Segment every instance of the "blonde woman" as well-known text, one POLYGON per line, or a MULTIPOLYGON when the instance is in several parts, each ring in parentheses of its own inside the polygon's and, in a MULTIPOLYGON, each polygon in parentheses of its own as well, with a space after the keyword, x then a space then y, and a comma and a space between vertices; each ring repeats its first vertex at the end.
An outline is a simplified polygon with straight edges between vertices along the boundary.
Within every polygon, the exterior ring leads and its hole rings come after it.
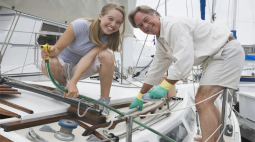
MULTIPOLYGON (((114 57, 111 52, 110 52, 105 49, 109 49, 113 51, 119 51, 119 44, 121 40, 121 36, 124 34, 125 28, 125 15, 124 6, 114 3, 109 3, 103 7, 97 19, 79 19, 72 22, 55 45, 50 47, 52 54, 49 55, 45 50, 41 50, 41 56, 43 60, 47 57, 50 57, 50 69, 53 77, 60 85, 64 86, 66 85, 65 89, 67 89, 69 93, 64 93, 64 97, 79 97, 79 92, 76 85, 79 80, 84 79, 99 72, 99 76, 101 88, 101 97, 99 101, 109 104, 110 100, 109 94, 113 77, 114 69, 114 57), (119 29, 123 22, 123 30, 121 35, 119 29)), ((44 60, 41 65, 43 74, 47 77, 44 60)), ((108 116, 109 112, 108 109, 100 106, 104 114, 108 116)))

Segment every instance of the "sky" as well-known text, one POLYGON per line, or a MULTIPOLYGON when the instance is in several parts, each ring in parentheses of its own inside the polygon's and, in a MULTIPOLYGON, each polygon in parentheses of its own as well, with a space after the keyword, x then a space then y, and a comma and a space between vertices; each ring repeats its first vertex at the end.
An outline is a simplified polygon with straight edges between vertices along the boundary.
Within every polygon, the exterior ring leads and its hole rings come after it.
MULTIPOLYGON (((236 21, 237 38, 242 45, 255 44, 255 0, 237 0, 237 9, 234 10, 237 12, 236 21)), ((200 8, 200 0, 167 0, 167 15, 180 16, 195 18, 201 19, 200 8)), ((216 20, 214 24, 222 26, 232 31, 233 19, 233 14, 234 12, 233 7, 233 3, 232 5, 233 0, 217 0, 215 9, 216 15, 216 20)), ((146 5, 156 9, 159 1, 157 0, 137 0, 137 5, 146 5)), ((210 17, 212 9, 212 0, 206 0, 206 21, 210 22, 210 17)), ((159 5, 158 10, 162 17, 166 15, 165 10, 165 0, 161 0, 159 5)), ((139 29, 134 29, 135 36, 140 40, 145 40, 146 34, 142 33, 139 29)), ((149 35, 147 40, 152 41, 155 36, 149 35)))

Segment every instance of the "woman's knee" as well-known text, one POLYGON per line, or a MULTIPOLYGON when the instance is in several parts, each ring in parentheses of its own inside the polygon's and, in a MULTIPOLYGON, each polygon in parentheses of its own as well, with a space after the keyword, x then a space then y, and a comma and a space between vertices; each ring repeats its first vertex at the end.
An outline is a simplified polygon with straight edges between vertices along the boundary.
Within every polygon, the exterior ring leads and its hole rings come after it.
MULTIPOLYGON (((51 58, 49 64, 50 70, 52 75, 54 76, 58 75, 62 73, 61 71, 63 70, 58 60, 59 59, 51 58)), ((42 71, 45 76, 48 76, 46 70, 45 61, 43 61, 41 67, 42 67, 42 71)))
POLYGON ((106 50, 104 50, 100 52, 98 56, 99 59, 102 64, 106 64, 111 65, 109 64, 114 64, 114 57, 112 53, 106 50))

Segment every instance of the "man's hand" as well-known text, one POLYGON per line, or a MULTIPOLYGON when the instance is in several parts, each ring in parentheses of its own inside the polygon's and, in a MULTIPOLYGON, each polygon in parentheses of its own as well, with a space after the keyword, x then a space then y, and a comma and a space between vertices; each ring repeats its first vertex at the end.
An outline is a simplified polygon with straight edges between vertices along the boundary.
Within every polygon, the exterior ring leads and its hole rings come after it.
POLYGON ((155 86, 157 87, 152 88, 150 92, 149 90, 150 95, 149 93, 150 97, 155 98, 162 98, 166 95, 168 91, 173 85, 169 83, 165 80, 161 83, 162 84, 155 86))
POLYGON ((79 92, 77 87, 76 84, 77 83, 73 83, 70 81, 65 88, 67 91, 68 89, 68 93, 64 93, 64 97, 63 95, 64 99, 66 97, 70 97, 70 98, 74 97, 78 97, 79 96, 79 92))
POLYGON ((143 107, 142 95, 144 94, 139 93, 137 96, 137 98, 135 98, 129 107, 130 109, 134 108, 138 106, 140 111, 142 111, 143 107))

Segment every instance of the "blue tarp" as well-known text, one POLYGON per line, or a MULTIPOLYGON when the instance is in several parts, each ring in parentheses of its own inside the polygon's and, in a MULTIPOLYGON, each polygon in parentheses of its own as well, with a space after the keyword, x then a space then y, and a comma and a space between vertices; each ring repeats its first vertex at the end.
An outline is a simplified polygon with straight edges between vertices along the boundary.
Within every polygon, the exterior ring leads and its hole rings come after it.
POLYGON ((251 60, 255 61, 255 55, 245 55, 245 60, 251 60))

